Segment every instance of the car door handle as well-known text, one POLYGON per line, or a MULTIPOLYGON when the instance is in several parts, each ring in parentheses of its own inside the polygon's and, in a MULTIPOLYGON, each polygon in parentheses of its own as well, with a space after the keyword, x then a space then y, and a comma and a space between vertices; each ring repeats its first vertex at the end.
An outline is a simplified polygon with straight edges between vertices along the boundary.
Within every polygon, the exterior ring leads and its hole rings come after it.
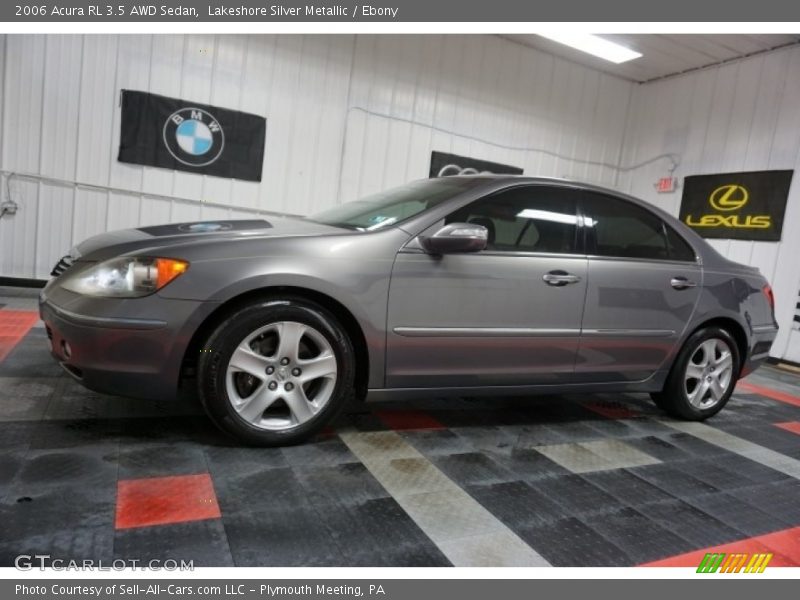
POLYGON ((548 285, 558 287, 579 282, 581 279, 579 276, 567 273, 566 271, 556 270, 544 274, 542 278, 548 285))
POLYGON ((693 288, 697 286, 696 282, 691 281, 684 277, 678 276, 679 277, 674 277, 670 280, 670 284, 674 289, 678 290, 682 290, 690 288, 693 288))

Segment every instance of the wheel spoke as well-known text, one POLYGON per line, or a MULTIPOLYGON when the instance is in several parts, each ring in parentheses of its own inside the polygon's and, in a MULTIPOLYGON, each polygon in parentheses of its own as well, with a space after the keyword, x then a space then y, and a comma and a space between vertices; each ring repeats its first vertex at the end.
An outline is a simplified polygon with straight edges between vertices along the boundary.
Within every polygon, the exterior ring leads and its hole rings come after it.
POLYGON ((723 397, 725 392, 725 388, 721 384, 717 378, 713 378, 709 385, 710 392, 714 402, 720 401, 723 397))
POLYGON ((247 421, 256 424, 259 422, 264 412, 270 405, 274 403, 278 396, 264 385, 241 403, 236 409, 239 414, 247 421))
POLYGON ((301 381, 306 382, 325 377, 329 378, 335 376, 337 371, 337 365, 335 356, 331 353, 327 352, 311 359, 298 361, 298 366, 302 369, 302 374, 299 378, 301 381))
POLYGON ((700 362, 701 366, 707 366, 713 362, 715 358, 716 349, 717 343, 715 339, 708 339, 701 345, 701 349, 703 353, 703 359, 701 363, 700 362))
POLYGON ((301 424, 309 420, 315 413, 304 392, 302 386, 297 386, 290 392, 284 392, 283 398, 291 413, 297 423, 301 424))
POLYGON ((244 372, 260 379, 264 378, 266 367, 273 363, 270 359, 256 353, 246 345, 241 344, 234 352, 230 360, 230 365, 234 370, 244 372))
POLYGON ((697 385, 693 391, 688 396, 690 403, 698 408, 702 403, 703 399, 708 391, 709 387, 709 383, 705 380, 701 380, 697 385))
POLYGON ((298 360, 300 342, 307 329, 305 325, 295 322, 281 322, 278 328, 279 342, 277 354, 278 358, 288 357, 293 362, 298 360))
POLYGON ((701 380, 704 375, 704 370, 702 366, 691 362, 689 362, 686 369, 686 380, 701 380))
POLYGON ((720 372, 724 372, 732 368, 732 354, 729 352, 724 352, 719 359, 715 360, 715 368, 720 372))

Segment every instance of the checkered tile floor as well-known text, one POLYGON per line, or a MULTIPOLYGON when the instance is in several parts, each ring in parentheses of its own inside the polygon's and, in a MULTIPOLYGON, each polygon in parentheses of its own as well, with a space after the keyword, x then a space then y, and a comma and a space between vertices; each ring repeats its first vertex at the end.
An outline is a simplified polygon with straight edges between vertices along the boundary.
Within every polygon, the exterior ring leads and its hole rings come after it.
POLYGON ((307 445, 275 449, 241 448, 217 432, 191 399, 170 403, 128 400, 91 393, 64 375, 48 356, 46 335, 35 317, 35 292, 0 288, 0 539, 0 566, 9 566, 18 554, 47 554, 64 559, 193 559, 196 565, 512 566, 566 566, 697 565, 706 551, 774 553, 770 566, 800 565, 800 377, 767 366, 741 383, 727 409, 706 424, 673 421, 655 409, 645 396, 610 395, 441 400, 369 405, 344 415, 333 427, 307 445))

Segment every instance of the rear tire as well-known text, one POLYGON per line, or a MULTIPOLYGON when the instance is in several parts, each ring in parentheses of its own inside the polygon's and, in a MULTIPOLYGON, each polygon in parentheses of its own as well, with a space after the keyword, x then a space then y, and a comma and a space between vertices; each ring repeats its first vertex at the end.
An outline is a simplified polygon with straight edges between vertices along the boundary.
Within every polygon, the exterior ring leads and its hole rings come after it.
POLYGON ((216 327, 202 347, 198 364, 198 389, 201 402, 212 421, 226 433, 248 444, 263 446, 289 445, 304 441, 318 432, 347 404, 353 393, 355 370, 355 357, 351 341, 340 323, 321 306, 300 298, 276 298, 256 302, 235 311, 216 327))
POLYGON ((719 327, 707 327, 697 331, 689 337, 676 358, 662 392, 651 394, 652 399, 658 407, 675 417, 687 420, 702 421, 718 413, 728 402, 735 386, 740 370, 740 359, 738 347, 732 335, 726 330, 719 327))

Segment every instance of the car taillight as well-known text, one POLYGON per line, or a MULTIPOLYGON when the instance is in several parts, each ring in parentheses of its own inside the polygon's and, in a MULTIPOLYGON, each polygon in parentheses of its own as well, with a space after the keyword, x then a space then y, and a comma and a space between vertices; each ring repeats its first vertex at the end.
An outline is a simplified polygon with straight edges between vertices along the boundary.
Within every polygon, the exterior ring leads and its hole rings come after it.
POLYGON ((762 290, 767 299, 767 300, 774 314, 775 304, 773 290, 769 284, 765 284, 762 288, 762 290))

